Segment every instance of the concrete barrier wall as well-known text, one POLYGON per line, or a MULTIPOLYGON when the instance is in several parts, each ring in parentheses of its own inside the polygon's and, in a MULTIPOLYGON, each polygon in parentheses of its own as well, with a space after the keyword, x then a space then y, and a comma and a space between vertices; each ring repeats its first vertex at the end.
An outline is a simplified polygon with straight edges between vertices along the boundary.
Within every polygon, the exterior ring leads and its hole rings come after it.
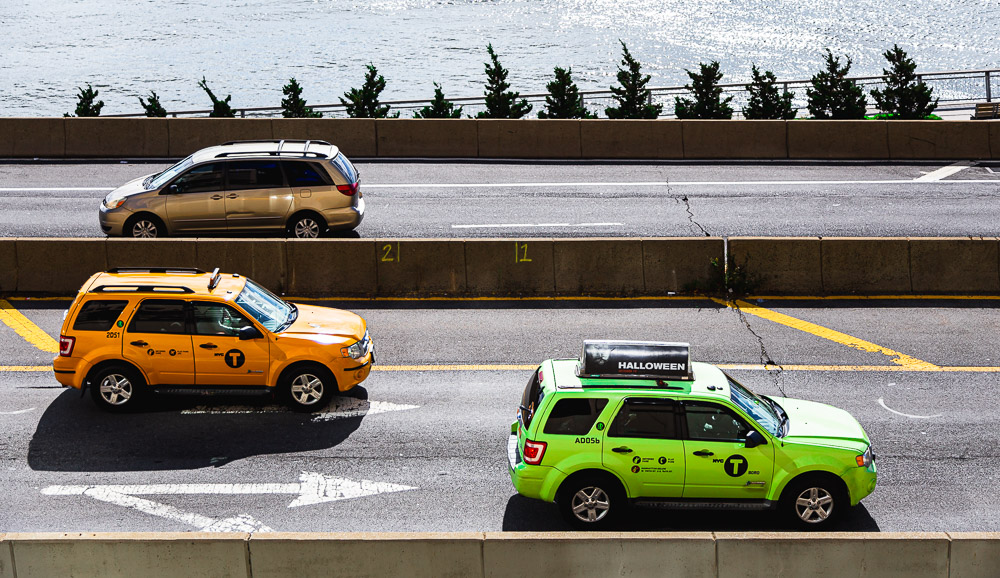
POLYGON ((1000 533, 732 533, 667 533, 471 532, 467 533, 253 533, 12 534, 0 535, 0 578, 27 578, 59 576, 148 577, 187 575, 242 578, 357 576, 386 576, 498 578, 508 576, 670 576, 708 578, 767 576, 954 578, 994 578, 1000 558, 1000 533))
POLYGON ((104 118, 0 118, 0 158, 181 158, 199 149, 233 140, 268 139, 303 139, 326 140, 338 146, 350 157, 422 158, 603 159, 812 159, 927 160, 1000 158, 1000 121, 848 121, 814 120, 770 121, 736 120, 630 120, 367 119, 173 118, 104 118))
POLYGON ((1000 238, 790 238, 741 237, 723 238, 692 238, 358 239, 297 240, 293 239, 170 238, 153 240, 28 238, 0 239, 0 294, 74 294, 92 273, 114 267, 165 266, 200 268, 247 275, 274 291, 296 296, 351 297, 412 297, 667 296, 675 294, 719 293, 724 256, 728 251, 730 267, 739 267, 753 295, 1000 295, 1000 238))

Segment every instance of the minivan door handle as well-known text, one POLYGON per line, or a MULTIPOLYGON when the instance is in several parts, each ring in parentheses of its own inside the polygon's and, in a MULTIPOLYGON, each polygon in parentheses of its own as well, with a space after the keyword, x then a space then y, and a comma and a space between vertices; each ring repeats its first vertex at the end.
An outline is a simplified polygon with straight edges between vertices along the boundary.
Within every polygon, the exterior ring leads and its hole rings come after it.
POLYGON ((212 343, 203 343, 198 346, 204 349, 214 349, 218 348, 218 346, 212 343))
POLYGON ((223 198, 223 196, 221 195, 214 195, 210 197, 213 200, 219 200, 223 198))
POLYGON ((621 447, 614 448, 611 450, 617 453, 631 453, 634 451, 631 449, 625 446, 621 447))
POLYGON ((144 347, 148 345, 149 344, 145 341, 141 340, 136 340, 138 341, 133 341, 129 343, 132 345, 138 347, 144 347))
POLYGON ((698 451, 693 452, 693 455, 698 456, 711 456, 715 453, 707 450, 700 450, 698 451))
POLYGON ((238 195, 234 193, 227 195, 227 198, 230 199, 234 199, 238 198, 238 195))

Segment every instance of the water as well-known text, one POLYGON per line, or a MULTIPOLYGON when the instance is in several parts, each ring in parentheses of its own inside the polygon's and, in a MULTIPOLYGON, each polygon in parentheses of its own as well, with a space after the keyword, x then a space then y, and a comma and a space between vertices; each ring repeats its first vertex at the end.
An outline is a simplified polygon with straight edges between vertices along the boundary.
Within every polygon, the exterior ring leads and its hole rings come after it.
POLYGON ((219 98, 231 93, 233 107, 279 106, 287 78, 297 77, 310 104, 335 103, 346 90, 362 85, 365 64, 372 61, 388 81, 382 100, 431 99, 434 81, 442 84, 446 97, 482 95, 487 42, 492 42, 515 90, 526 94, 543 92, 555 66, 570 67, 581 90, 606 89, 614 83, 622 38, 651 77, 650 86, 675 86, 687 82, 683 69, 696 67, 699 61, 720 60, 726 83, 748 80, 751 62, 775 72, 780 79, 807 79, 820 68, 824 48, 853 57, 852 75, 880 74, 885 62, 880 53, 896 41, 917 61, 919 71, 1000 68, 1000 2, 993 0, 921 0, 876 2, 851 0, 421 0, 135 0, 130 2, 69 0, 0 0, 0 116, 57 116, 76 107, 76 88, 91 82, 105 103, 103 114, 142 112, 137 99, 155 90, 168 111, 211 108, 208 98, 195 84, 204 75, 219 98))

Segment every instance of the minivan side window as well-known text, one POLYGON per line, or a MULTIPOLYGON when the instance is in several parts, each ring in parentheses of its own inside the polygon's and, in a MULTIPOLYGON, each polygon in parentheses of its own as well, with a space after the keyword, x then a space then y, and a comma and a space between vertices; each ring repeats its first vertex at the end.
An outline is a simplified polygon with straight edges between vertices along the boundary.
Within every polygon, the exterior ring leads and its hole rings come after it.
POLYGON ((186 333, 186 310, 184 301, 174 300, 149 299, 142 302, 128 325, 128 333, 181 334, 186 333))
POLYGON ((331 184, 329 177, 323 170, 309 163, 300 161, 284 161, 283 165, 288 178, 290 187, 326 186, 331 184))
POLYGON ((284 188, 284 177, 279 164, 277 160, 255 160, 253 161, 230 161, 227 168, 228 190, 271 188, 284 188))
POLYGON ((128 302, 124 300, 92 300, 85 303, 78 312, 73 326, 73 331, 110 331, 128 302))
POLYGON ((210 163, 194 167, 176 179, 173 184, 177 186, 180 193, 215 192, 224 190, 224 171, 225 167, 224 163, 210 163))
POLYGON ((688 439, 704 441, 731 441, 735 442, 744 441, 750 428, 729 409, 717 404, 706 402, 684 402, 688 439))
POLYGON ((608 400, 604 398, 566 398, 558 400, 549 413, 544 429, 544 434, 583 435, 589 433, 597 419, 607 404, 608 400))
POLYGON ((641 399, 626 399, 612 423, 608 433, 608 437, 646 438, 659 439, 678 439, 676 402, 672 400, 641 399))

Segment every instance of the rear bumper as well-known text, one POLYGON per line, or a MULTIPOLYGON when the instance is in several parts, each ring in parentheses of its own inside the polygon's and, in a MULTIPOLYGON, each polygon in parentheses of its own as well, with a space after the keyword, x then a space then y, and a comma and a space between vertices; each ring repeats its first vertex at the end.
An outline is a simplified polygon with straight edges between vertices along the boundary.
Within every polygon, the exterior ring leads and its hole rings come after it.
POLYGON ((87 370, 87 364, 83 359, 79 358, 57 356, 53 361, 53 368, 55 377, 58 382, 65 387, 70 387, 78 389, 82 388, 83 381, 86 376, 87 370))
POLYGON ((356 206, 345 207, 333 209, 328 209, 321 212, 330 229, 343 230, 350 230, 356 228, 363 220, 366 206, 364 198, 358 198, 356 206))

